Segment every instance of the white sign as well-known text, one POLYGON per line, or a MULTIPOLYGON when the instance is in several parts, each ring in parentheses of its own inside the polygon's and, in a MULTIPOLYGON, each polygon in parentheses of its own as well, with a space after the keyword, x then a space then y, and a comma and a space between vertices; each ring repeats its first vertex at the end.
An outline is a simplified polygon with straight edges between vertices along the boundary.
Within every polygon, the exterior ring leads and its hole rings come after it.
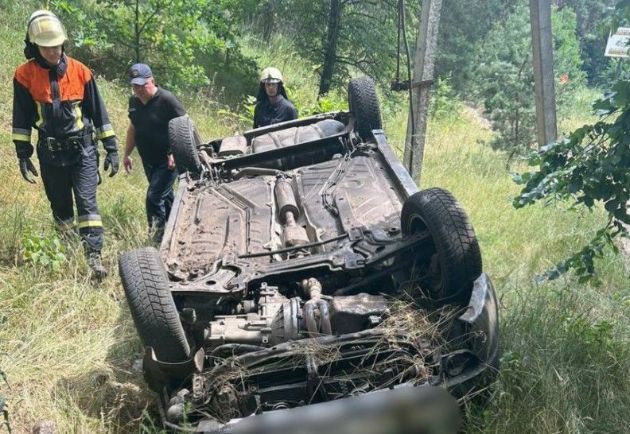
POLYGON ((612 57, 625 58, 630 57, 629 51, 630 45, 630 28, 624 27, 620 27, 615 34, 609 35, 609 36, 605 52, 605 57, 612 57))

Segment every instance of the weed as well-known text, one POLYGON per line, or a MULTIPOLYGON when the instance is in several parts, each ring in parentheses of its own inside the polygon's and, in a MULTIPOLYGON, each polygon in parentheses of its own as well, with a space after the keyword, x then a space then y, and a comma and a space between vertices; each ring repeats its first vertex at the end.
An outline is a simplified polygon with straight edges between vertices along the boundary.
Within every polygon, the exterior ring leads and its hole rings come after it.
POLYGON ((25 262, 35 266, 55 272, 59 272, 64 264, 67 262, 67 257, 65 252, 65 248, 60 239, 56 234, 50 234, 46 235, 40 234, 36 234, 30 231, 26 231, 23 235, 21 240, 22 250, 22 257, 25 262))

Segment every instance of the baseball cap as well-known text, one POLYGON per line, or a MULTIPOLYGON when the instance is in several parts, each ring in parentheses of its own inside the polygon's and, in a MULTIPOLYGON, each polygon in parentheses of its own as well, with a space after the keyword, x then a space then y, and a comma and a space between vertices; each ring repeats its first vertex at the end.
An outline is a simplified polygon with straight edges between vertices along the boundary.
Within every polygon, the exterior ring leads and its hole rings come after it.
POLYGON ((144 85, 148 78, 152 77, 152 72, 150 68, 147 64, 139 63, 133 65, 130 70, 130 74, 131 84, 140 85, 144 85))

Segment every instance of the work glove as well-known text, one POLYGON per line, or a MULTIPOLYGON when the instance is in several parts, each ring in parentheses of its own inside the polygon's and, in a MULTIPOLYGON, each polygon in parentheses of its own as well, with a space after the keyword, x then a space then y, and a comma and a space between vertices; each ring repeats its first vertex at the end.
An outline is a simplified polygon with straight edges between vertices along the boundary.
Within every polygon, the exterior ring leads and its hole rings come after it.
POLYGON ((106 172, 111 168, 110 172, 109 177, 113 177, 119 170, 119 161, 118 152, 111 151, 107 153, 105 158, 103 167, 106 172))
POLYGON ((24 179, 30 183, 34 184, 37 182, 31 177, 37 177, 38 173, 35 167, 29 158, 20 158, 19 161, 20 172, 24 179))

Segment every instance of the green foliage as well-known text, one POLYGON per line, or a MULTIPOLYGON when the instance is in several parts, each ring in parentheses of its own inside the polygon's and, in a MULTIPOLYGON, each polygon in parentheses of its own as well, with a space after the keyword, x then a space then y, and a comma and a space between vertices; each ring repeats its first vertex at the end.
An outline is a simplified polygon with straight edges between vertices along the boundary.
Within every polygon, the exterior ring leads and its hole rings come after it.
POLYGON ((461 104, 455 93, 452 83, 451 75, 444 77, 438 77, 431 96, 430 114, 432 118, 442 118, 450 116, 457 116, 461 108, 461 104))
POLYGON ((99 0, 94 3, 77 0, 53 0, 52 5, 64 21, 74 43, 76 56, 99 69, 100 73, 112 78, 126 78, 128 68, 132 63, 143 62, 151 65, 159 83, 174 90, 187 89, 199 89, 213 83, 219 82, 218 86, 233 83, 228 77, 236 76, 244 79, 253 75, 256 66, 241 55, 238 40, 238 25, 230 11, 231 6, 240 2, 233 0, 224 0, 217 2, 207 2, 203 0, 184 0, 180 1, 160 0, 99 0))
POLYGON ((503 311, 501 333, 503 352, 498 382, 491 387, 492 397, 482 409, 475 409, 482 415, 478 423, 475 416, 470 419, 468 432, 501 433, 513 432, 524 433, 627 433, 626 409, 630 391, 626 373, 630 362, 627 340, 628 325, 623 316, 627 309, 616 307, 612 310, 600 311, 603 305, 617 306, 615 302, 599 290, 585 286, 575 289, 567 282, 569 288, 559 291, 562 286, 556 284, 538 288, 525 294, 517 290, 518 295, 512 294, 503 311), (478 430, 470 429, 470 425, 478 425, 478 430))
POLYGON ((517 2, 498 0, 470 0, 464 2, 460 0, 443 0, 435 64, 437 76, 445 76, 452 74, 452 84, 457 92, 467 97, 475 94, 471 91, 470 84, 475 80, 475 72, 480 61, 484 59, 479 57, 479 46, 483 45, 489 30, 497 23, 505 21, 517 2))
MULTIPOLYGON (((458 92, 467 96, 471 95, 470 83, 475 81, 476 66, 480 58, 474 47, 483 47, 490 28, 507 20, 517 7, 528 6, 529 2, 522 0, 513 1, 497 0, 474 0, 463 2, 456 0, 444 0, 441 19, 436 68, 438 75, 453 74, 455 87, 458 92)), ((587 75, 590 83, 595 84, 607 83, 601 76, 609 62, 603 55, 608 33, 615 26, 611 22, 611 7, 615 0, 553 0, 552 4, 560 16, 567 17, 577 25, 572 25, 572 32, 578 34, 575 43, 580 45, 577 52, 580 57, 581 68, 587 75)), ((554 33, 558 32, 560 22, 554 19, 554 33)), ((529 31, 529 23, 522 30, 529 31)))
POLYGON ((583 62, 581 56, 579 41, 576 33, 577 23, 575 14, 571 8, 553 9, 552 20, 552 25, 554 40, 554 68, 557 110, 559 118, 567 118, 573 113, 577 91, 586 85, 586 74, 582 69, 583 62))
POLYGON ((570 9, 575 12, 577 20, 577 33, 583 64, 583 69, 586 73, 590 83, 597 84, 611 83, 601 77, 607 66, 608 62, 603 56, 605 49, 608 34, 612 29, 611 19, 612 13, 610 6, 614 6, 614 0, 565 0, 556 2, 561 10, 570 9))
POLYGON ((39 235, 27 230, 22 237, 22 257, 24 261, 34 266, 56 272, 60 271, 63 264, 67 263, 67 258, 64 247, 59 237, 54 234, 44 235, 39 235))
POLYGON ((508 150, 511 156, 531 147, 534 143, 535 131, 535 114, 533 100, 533 74, 531 64, 531 41, 528 8, 521 2, 506 19, 495 24, 488 34, 482 46, 478 47, 477 54, 481 60, 475 74, 478 78, 476 86, 484 104, 485 110, 497 133, 492 142, 492 147, 508 150))
POLYGON ((600 121, 592 125, 586 125, 571 133, 569 137, 546 146, 530 156, 529 165, 540 167, 537 171, 514 176, 516 182, 525 185, 519 196, 514 199, 514 206, 520 208, 544 199, 547 201, 571 199, 577 205, 593 209, 596 205, 602 205, 608 215, 607 223, 597 233, 593 240, 578 253, 559 264, 547 277, 553 278, 573 267, 584 279, 592 277, 595 272, 593 258, 601 257, 604 247, 609 246, 616 249, 611 240, 617 236, 628 236, 628 231, 626 225, 630 224, 630 216, 628 212, 628 201, 630 197, 630 144, 627 133, 627 126, 630 121, 630 81, 619 81, 611 93, 594 103, 594 108, 601 117, 600 121))
POLYGON ((327 112, 348 110, 348 104, 346 95, 337 91, 333 91, 317 98, 314 103, 310 103, 307 101, 298 100, 294 101, 299 111, 300 116, 309 116, 327 112))
MULTIPOLYGON (((342 88, 355 69, 388 86, 394 75, 396 63, 397 13, 397 1, 377 2, 359 0, 359 1, 339 1, 341 10, 332 83, 332 88, 342 88)), ((299 54, 316 67, 317 73, 321 75, 324 67, 327 44, 327 26, 330 10, 330 1, 291 0, 274 3, 273 12, 276 21, 274 27, 292 40, 299 54)), ((407 32, 411 45, 415 42, 416 17, 419 10, 419 2, 406 2, 408 9, 406 15, 407 32)), ((261 2, 259 13, 267 13, 270 2, 261 2)))
MULTIPOLYGON (((497 22, 477 50, 477 56, 482 60, 476 69, 474 86, 484 103, 485 110, 498 134, 494 138, 491 143, 494 148, 506 150, 510 157, 525 153, 534 147, 536 138, 535 106, 534 101, 534 82, 532 66, 530 21, 528 5, 520 1, 504 21, 497 22)), ((579 49, 575 33, 575 14, 569 9, 553 10, 552 21, 554 33, 554 67, 558 92, 558 105, 560 115, 568 115, 576 89, 584 86, 584 73, 580 70, 581 62, 579 49)))

